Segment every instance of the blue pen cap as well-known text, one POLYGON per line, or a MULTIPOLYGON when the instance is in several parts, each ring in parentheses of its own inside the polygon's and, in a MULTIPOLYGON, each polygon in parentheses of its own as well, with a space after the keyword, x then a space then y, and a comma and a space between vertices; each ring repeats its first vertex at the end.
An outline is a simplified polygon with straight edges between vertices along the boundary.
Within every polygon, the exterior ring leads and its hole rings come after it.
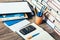
POLYGON ((44 12, 38 12, 37 15, 38 17, 42 17, 43 13, 44 12))
POLYGON ((46 7, 47 6, 43 5, 40 11, 40 12, 37 13, 38 18, 39 17, 42 17, 43 13, 46 9, 46 7))

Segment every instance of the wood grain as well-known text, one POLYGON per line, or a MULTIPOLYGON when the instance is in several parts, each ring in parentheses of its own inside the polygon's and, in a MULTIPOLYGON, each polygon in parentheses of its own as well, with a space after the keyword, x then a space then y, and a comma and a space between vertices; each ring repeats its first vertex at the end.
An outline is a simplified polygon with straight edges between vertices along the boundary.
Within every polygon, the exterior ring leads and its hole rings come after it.
POLYGON ((24 40, 22 38, 12 31, 8 28, 1 22, 0 23, 0 40, 24 40))
POLYGON ((19 1, 24 1, 22 0, 0 0, 0 2, 8 2, 19 1))

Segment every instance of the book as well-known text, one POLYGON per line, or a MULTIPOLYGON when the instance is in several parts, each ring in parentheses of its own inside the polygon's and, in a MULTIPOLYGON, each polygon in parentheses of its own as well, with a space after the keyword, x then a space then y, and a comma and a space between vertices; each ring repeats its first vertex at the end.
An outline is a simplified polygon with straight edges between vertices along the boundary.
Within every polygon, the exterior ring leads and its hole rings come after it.
POLYGON ((52 15, 60 22, 60 15, 58 14, 53 10, 51 10, 50 13, 52 15))
POLYGON ((27 2, 3 2, 5 3, 0 3, 0 14, 5 14, 18 13, 23 13, 32 12, 27 2))
POLYGON ((58 1, 59 0, 49 0, 51 1, 47 0, 43 0, 41 3, 46 6, 49 10, 52 9, 55 11, 56 11, 57 14, 60 15, 60 5, 58 1), (57 1, 57 2, 56 3, 56 1, 57 1), (53 6, 53 7, 52 8, 52 6, 53 6))
POLYGON ((15 20, 5 21, 3 22, 5 26, 12 30, 13 32, 14 30, 14 32, 19 30, 24 27, 24 26, 29 24, 30 22, 28 20, 24 19, 19 19, 21 20, 15 20))
POLYGON ((54 30, 60 37, 60 31, 56 26, 54 30))
POLYGON ((57 5, 58 3, 58 7, 60 4, 60 0, 53 0, 57 5))
POLYGON ((46 22, 50 27, 54 29, 55 27, 55 25, 48 19, 47 18, 46 22))
POLYGON ((58 11, 59 11, 56 6, 56 5, 51 2, 46 3, 54 10, 57 12, 58 11))
MULTIPOLYGON (((46 23, 52 28, 53 28, 55 32, 59 35, 60 35, 60 29, 53 23, 48 19, 47 19, 46 23)), ((59 25, 59 27, 60 27, 60 26, 59 25)))
POLYGON ((10 14, 0 15, 0 21, 6 21, 11 20, 22 19, 28 18, 27 14, 21 13, 17 14, 19 13, 12 14, 14 13, 10 14))
MULTIPOLYGON (((58 31, 59 30, 60 33, 60 22, 58 20, 56 20, 56 18, 52 15, 51 14, 46 15, 47 18, 49 18, 47 20, 49 20, 49 21, 47 21, 48 22, 48 24, 51 24, 51 23, 54 24, 58 31), (49 21, 51 21, 49 22, 49 21), (52 22, 50 23, 50 22, 52 22)), ((52 27, 52 25, 50 25, 52 27)))

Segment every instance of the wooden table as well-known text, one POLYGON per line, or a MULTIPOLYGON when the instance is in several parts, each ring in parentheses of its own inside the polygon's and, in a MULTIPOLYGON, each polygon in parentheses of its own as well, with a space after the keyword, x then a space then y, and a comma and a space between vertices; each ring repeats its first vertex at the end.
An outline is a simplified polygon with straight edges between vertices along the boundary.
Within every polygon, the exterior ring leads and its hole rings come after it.
POLYGON ((24 40, 22 38, 12 31, 8 28, 1 22, 0 23, 0 40, 24 40))

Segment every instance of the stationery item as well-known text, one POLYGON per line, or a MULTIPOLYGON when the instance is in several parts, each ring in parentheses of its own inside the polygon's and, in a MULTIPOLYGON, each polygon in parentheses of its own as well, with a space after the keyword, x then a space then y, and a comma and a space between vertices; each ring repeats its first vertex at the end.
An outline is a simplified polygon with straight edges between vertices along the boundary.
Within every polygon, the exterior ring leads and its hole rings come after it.
POLYGON ((49 26, 54 29, 55 32, 59 35, 60 35, 60 25, 56 23, 56 24, 51 22, 51 20, 47 19, 47 21, 46 21, 49 26))
POLYGON ((58 14, 53 10, 51 10, 50 14, 53 15, 60 23, 60 15, 58 14))
POLYGON ((50 27, 54 29, 56 26, 53 24, 55 23, 53 23, 48 19, 47 18, 46 22, 49 26, 50 24, 50 27))
POLYGON ((54 30, 60 37, 60 28, 59 30, 56 26, 54 29, 54 30))
POLYGON ((50 14, 52 13, 45 13, 49 15, 46 15, 47 19, 47 21, 46 21, 52 28, 58 30, 56 31, 60 32, 60 21, 58 21, 52 14, 54 13, 50 14), (55 25, 55 26, 54 27, 54 25, 55 25))
POLYGON ((23 13, 21 13, 17 14, 19 13, 12 14, 14 13, 10 14, 0 15, 0 21, 5 21, 12 20, 23 19, 28 18, 27 15, 26 15, 23 13))
POLYGON ((5 23, 9 26, 11 26, 15 24, 24 20, 25 19, 17 19, 19 20, 15 20, 5 21, 3 22, 5 23))
POLYGON ((39 35, 39 33, 37 33, 29 37, 28 38, 28 39, 32 39, 34 37, 39 35))
POLYGON ((0 18, 3 18, 2 14, 1 16, 0 14, 0 18))
POLYGON ((56 8, 60 10, 60 4, 58 4, 59 2, 57 4, 57 2, 53 0, 54 1, 50 2, 54 4, 54 6, 58 7, 56 8))
POLYGON ((31 7, 29 6, 28 2, 7 2, 7 3, 5 2, 5 3, 0 3, 0 8, 1 10, 0 10, 1 12, 0 12, 1 15, 3 15, 1 16, 2 18, 0 18, 0 21, 8 21, 8 20, 24 19, 29 17, 29 18, 34 16, 34 13, 32 12, 31 7), (28 16, 26 16, 28 14, 28 16), (3 17, 2 16, 3 16, 3 17))
POLYGON ((56 5, 51 2, 48 2, 48 5, 54 10, 56 10, 56 12, 60 10, 56 5), (52 6, 53 6, 53 7, 52 8, 52 6))
MULTIPOLYGON (((24 17, 24 14, 22 13, 17 14, 19 13, 12 14, 14 13, 5 15, 6 18, 13 17, 21 17, 19 16, 24 17)), ((4 16, 4 15, 3 14, 3 16, 4 16)))
POLYGON ((48 10, 52 11, 51 10, 51 9, 55 11, 59 16, 60 14, 60 10, 59 12, 60 8, 59 7, 60 5, 58 1, 59 0, 44 0, 40 3, 44 5, 48 8, 48 10), (53 7, 52 8, 52 6, 53 6, 53 7))
POLYGON ((21 19, 23 20, 18 20, 6 21, 3 22, 5 26, 9 28, 13 31, 14 31, 14 32, 19 30, 24 27, 24 26, 29 24, 30 22, 25 19, 21 19))
POLYGON ((39 25, 42 23, 43 17, 40 17, 36 16, 35 19, 36 17, 35 22, 38 26, 39 25))
POLYGON ((5 3, 0 3, 0 14, 5 14, 18 13, 24 13, 31 12, 31 10, 27 2, 3 2, 5 3))

